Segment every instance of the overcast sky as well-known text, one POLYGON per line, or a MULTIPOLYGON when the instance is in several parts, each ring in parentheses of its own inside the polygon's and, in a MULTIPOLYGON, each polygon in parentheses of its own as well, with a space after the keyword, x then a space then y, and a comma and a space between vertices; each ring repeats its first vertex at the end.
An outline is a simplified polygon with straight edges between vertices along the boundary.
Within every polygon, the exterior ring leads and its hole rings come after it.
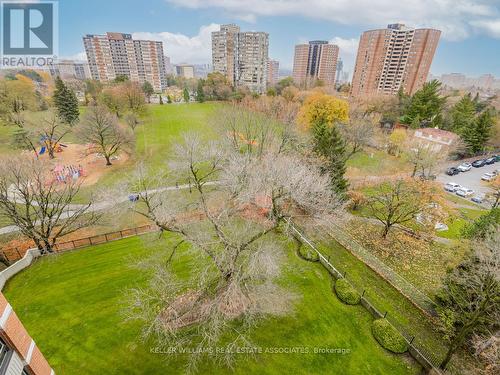
POLYGON ((59 0, 60 35, 60 56, 84 57, 82 39, 83 34, 96 34, 112 31, 131 33, 136 37, 156 39, 164 41, 164 52, 174 62, 209 63, 211 59, 211 34, 221 23, 238 23, 243 30, 265 31, 270 34, 270 57, 279 60, 282 67, 292 68, 294 44, 316 39, 329 40, 339 45, 341 58, 345 61, 346 70, 352 70, 356 54, 359 36, 364 30, 386 27, 388 23, 402 22, 414 27, 434 27, 443 31, 442 38, 431 70, 433 74, 460 72, 475 76, 491 72, 500 78, 500 0, 290 0, 87 0, 83 1, 59 0))

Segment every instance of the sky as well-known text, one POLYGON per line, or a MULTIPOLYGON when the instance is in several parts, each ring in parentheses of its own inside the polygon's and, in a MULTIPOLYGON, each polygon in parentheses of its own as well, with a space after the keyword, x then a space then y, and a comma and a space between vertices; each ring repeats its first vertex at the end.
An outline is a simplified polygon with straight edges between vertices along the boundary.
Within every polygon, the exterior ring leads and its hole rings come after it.
POLYGON ((85 58, 82 39, 85 34, 99 34, 111 31, 130 33, 136 38, 163 40, 164 53, 175 63, 211 63, 211 32, 218 29, 220 24, 237 23, 243 31, 264 31, 269 33, 269 57, 280 61, 281 68, 292 69, 294 45, 312 40, 327 40, 340 45, 340 56, 344 61, 345 70, 353 71, 359 37, 363 31, 378 28, 384 28, 390 23, 401 22, 413 27, 433 27, 443 31, 431 70, 434 75, 457 72, 472 76, 490 73, 500 78, 500 0, 173 0, 59 0, 59 34, 60 57, 85 58))

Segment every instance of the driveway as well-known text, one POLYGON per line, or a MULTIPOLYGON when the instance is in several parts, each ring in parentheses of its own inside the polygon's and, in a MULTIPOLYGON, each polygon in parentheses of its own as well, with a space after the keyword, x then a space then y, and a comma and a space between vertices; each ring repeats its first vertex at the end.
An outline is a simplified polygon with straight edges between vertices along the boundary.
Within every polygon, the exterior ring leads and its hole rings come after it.
MULTIPOLYGON (((443 185, 448 182, 453 182, 461 185, 467 188, 474 190, 475 194, 480 193, 487 193, 492 191, 487 182, 481 180, 482 175, 487 172, 491 172, 497 169, 500 169, 500 162, 496 162, 496 163, 478 168, 472 167, 468 172, 462 172, 457 175, 453 176, 447 176, 444 172, 438 175, 437 178, 438 181, 443 183, 443 185)), ((450 165, 447 167, 456 166, 459 164, 450 165)))

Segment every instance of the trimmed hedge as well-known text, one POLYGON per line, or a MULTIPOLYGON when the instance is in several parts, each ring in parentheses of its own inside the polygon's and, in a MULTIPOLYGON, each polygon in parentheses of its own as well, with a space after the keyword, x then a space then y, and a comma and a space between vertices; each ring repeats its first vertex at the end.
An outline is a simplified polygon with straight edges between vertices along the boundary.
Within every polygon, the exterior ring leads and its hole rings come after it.
POLYGON ((303 246, 301 243, 297 248, 297 255, 302 259, 311 262, 319 262, 319 255, 313 250, 308 247, 310 246, 303 246))
POLYGON ((403 336, 385 319, 378 319, 373 322, 372 327, 372 334, 382 347, 394 353, 403 353, 408 351, 408 346, 403 336))
POLYGON ((335 285, 335 291, 339 299, 345 303, 351 305, 356 305, 360 303, 361 297, 357 290, 344 278, 336 280, 335 285))

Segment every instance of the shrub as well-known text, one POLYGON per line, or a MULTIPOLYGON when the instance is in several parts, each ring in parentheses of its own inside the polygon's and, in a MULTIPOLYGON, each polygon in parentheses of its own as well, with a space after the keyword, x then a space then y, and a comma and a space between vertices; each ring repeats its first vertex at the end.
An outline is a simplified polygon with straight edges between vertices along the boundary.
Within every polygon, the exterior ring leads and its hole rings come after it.
POLYGON ((373 322, 372 327, 372 334, 382 347, 394 353, 403 353, 408 350, 408 346, 403 336, 385 319, 378 319, 373 322))
POLYGON ((359 303, 361 298, 360 294, 356 291, 352 285, 344 278, 338 279, 335 283, 335 291, 339 299, 345 303, 351 305, 355 305, 359 303))
POLYGON ((319 260, 319 255, 313 250, 308 246, 304 246, 300 243, 297 247, 297 254, 301 259, 312 262, 318 262, 319 260))
POLYGON ((473 222, 464 226, 461 230, 461 235, 466 238, 471 239, 484 238, 488 232, 495 230, 500 224, 500 208, 494 208, 489 211, 485 214, 481 216, 473 222))

